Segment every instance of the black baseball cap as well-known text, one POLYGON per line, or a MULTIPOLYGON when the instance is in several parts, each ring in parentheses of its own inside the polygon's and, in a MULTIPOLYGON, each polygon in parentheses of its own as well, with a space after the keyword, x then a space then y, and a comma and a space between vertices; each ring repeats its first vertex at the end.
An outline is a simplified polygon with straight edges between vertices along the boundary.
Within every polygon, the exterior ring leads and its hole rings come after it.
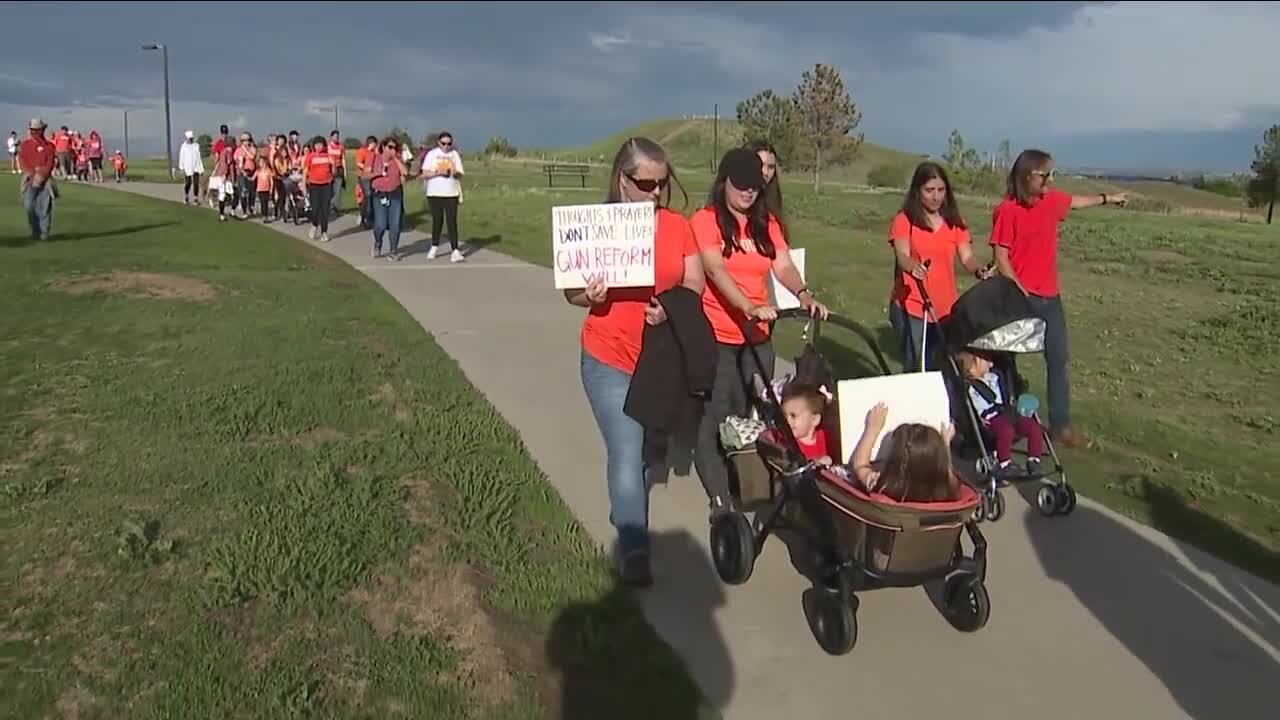
POLYGON ((762 168, 762 162, 756 153, 746 148, 734 148, 725 153, 721 160, 719 168, 719 175, 725 177, 737 188, 743 190, 753 189, 758 190, 762 189, 765 184, 762 168))

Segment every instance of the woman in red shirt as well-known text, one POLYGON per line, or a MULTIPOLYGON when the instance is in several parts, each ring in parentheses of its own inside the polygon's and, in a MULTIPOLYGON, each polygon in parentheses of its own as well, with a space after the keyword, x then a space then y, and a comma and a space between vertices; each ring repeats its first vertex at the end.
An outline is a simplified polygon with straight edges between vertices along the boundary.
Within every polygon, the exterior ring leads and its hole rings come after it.
POLYGON ((702 265, 685 216, 668 208, 672 182, 678 184, 664 148, 646 138, 630 138, 618 150, 611 170, 606 203, 653 201, 656 207, 654 251, 654 287, 608 289, 602 280, 593 281, 583 289, 567 289, 564 294, 569 303, 590 309, 582 327, 580 371, 584 390, 605 443, 607 458, 606 474, 610 503, 610 519, 617 531, 622 563, 621 578, 628 584, 643 586, 652 583, 649 559, 648 496, 643 452, 645 428, 624 412, 625 402, 639 357, 644 327, 668 321, 655 296, 680 284, 701 295, 704 285, 702 265))
MULTIPOLYGON (((970 233, 959 211, 947 174, 941 166, 933 162, 922 162, 916 169, 900 210, 891 222, 888 239, 895 256, 895 278, 889 306, 889 320, 899 340, 905 372, 921 371, 920 347, 927 331, 928 346, 937 347, 938 334, 936 328, 925 316, 922 297, 917 282, 921 280, 932 303, 935 319, 940 322, 948 316, 958 295, 954 266, 957 255, 966 270, 979 279, 989 277, 990 271, 981 264, 973 252, 970 233)), ((935 356, 924 366, 936 370, 935 356)))
POLYGON ((768 279, 771 272, 781 285, 798 298, 804 310, 826 319, 827 310, 806 286, 790 257, 789 246, 776 217, 769 212, 761 191, 765 186, 761 158, 747 147, 730 150, 722 157, 707 205, 694 214, 690 223, 709 283, 702 305, 716 336, 719 356, 715 383, 699 429, 694 455, 695 466, 710 501, 713 524, 718 515, 728 508, 729 488, 727 471, 719 443, 719 425, 730 415, 744 416, 748 411, 747 391, 759 370, 754 360, 757 354, 769 376, 773 377, 775 356, 767 322, 776 318, 778 312, 768 304, 768 279), (744 326, 749 326, 751 337, 744 336, 744 326))
POLYGON ((329 238, 327 233, 335 166, 333 159, 327 150, 325 140, 318 135, 311 143, 311 151, 304 156, 302 161, 303 181, 309 196, 312 219, 311 239, 329 243, 329 238))
POLYGON ((990 241, 999 273, 1015 282, 1027 296, 1033 309, 1045 323, 1045 356, 1050 426, 1055 441, 1069 447, 1082 447, 1086 440, 1070 426, 1070 395, 1067 368, 1068 355, 1066 321, 1059 290, 1057 268, 1058 225, 1072 209, 1094 207, 1109 204, 1126 205, 1126 193, 1074 196, 1052 187, 1055 171, 1052 156, 1040 150, 1028 149, 1019 154, 1008 175, 1006 197, 995 207, 990 241))

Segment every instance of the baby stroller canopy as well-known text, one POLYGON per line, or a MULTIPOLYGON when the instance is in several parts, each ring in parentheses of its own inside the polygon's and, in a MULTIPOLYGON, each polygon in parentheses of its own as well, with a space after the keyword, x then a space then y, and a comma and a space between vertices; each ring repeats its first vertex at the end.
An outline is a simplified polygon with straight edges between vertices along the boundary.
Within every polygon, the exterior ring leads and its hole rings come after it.
POLYGON ((1044 350, 1045 322, 1034 315, 1030 303, 1013 281, 1001 276, 996 276, 977 284, 960 296, 953 306, 951 314, 942 322, 944 335, 952 350, 967 348, 1000 352, 1025 353, 1038 353, 1044 350))

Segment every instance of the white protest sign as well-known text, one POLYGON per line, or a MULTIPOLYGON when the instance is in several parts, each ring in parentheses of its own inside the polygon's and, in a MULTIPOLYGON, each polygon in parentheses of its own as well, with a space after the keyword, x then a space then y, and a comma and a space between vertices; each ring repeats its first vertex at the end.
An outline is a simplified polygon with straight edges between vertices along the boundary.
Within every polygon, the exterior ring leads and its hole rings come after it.
POLYGON ((863 432, 868 411, 878 403, 884 402, 888 409, 885 425, 872 450, 872 457, 877 458, 881 440, 899 426, 906 423, 920 423, 931 427, 940 428, 951 421, 949 396, 942 374, 938 372, 909 373, 838 381, 836 391, 839 413, 841 449, 845 456, 842 460, 848 462, 863 432))
MULTIPOLYGON (((776 307, 780 310, 792 309, 801 307, 799 299, 782 285, 772 271, 769 276, 769 285, 770 295, 776 307)), ((805 248, 791 248, 789 254, 803 281, 805 278, 805 248)))
POLYGON ((584 288, 595 278, 603 279, 609 287, 643 287, 654 285, 655 205, 651 202, 562 206, 552 207, 552 255, 556 289, 584 288))

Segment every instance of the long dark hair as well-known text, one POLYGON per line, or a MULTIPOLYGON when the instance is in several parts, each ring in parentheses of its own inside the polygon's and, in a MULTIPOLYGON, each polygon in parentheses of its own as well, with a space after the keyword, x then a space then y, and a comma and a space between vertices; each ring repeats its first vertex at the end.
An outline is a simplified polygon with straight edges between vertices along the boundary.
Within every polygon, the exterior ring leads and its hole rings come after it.
POLYGON ((920 196, 923 186, 933 179, 940 179, 945 185, 945 197, 939 212, 946 223, 957 229, 968 229, 959 210, 949 178, 944 168, 936 162, 927 161, 919 164, 915 170, 909 188, 904 197, 901 210, 907 217, 911 225, 926 230, 931 230, 920 196))
MULTIPOLYGON (((727 182, 728 169, 723 157, 708 197, 707 206, 713 207, 722 239, 722 253, 727 259, 734 252, 745 252, 738 240, 738 224, 727 204, 725 187, 727 182)), ((758 193, 756 199, 746 213, 748 234, 755 246, 758 253, 772 260, 776 257, 776 251, 768 232, 768 223, 769 213, 762 193, 758 193)))
POLYGON ((1006 183, 1006 195, 1025 207, 1030 207, 1036 199, 1032 194, 1029 185, 1030 176, 1033 172, 1043 170, 1053 161, 1050 154, 1044 151, 1036 149, 1026 149, 1019 154, 1009 172, 1006 183))
MULTIPOLYGON (((766 209, 773 215, 780 225, 784 240, 790 245, 789 230, 785 215, 782 191, 780 185, 780 169, 775 165, 774 177, 768 182, 761 193, 765 202, 766 209)), ((747 145, 753 153, 767 152, 775 157, 775 164, 779 159, 778 153, 772 144, 764 140, 756 140, 747 145)))
POLYGON ((882 452, 881 485, 880 492, 902 502, 936 502, 950 500, 956 498, 956 487, 953 480, 949 448, 941 434, 936 428, 916 423, 907 423, 899 426, 882 441, 886 449, 882 452))

